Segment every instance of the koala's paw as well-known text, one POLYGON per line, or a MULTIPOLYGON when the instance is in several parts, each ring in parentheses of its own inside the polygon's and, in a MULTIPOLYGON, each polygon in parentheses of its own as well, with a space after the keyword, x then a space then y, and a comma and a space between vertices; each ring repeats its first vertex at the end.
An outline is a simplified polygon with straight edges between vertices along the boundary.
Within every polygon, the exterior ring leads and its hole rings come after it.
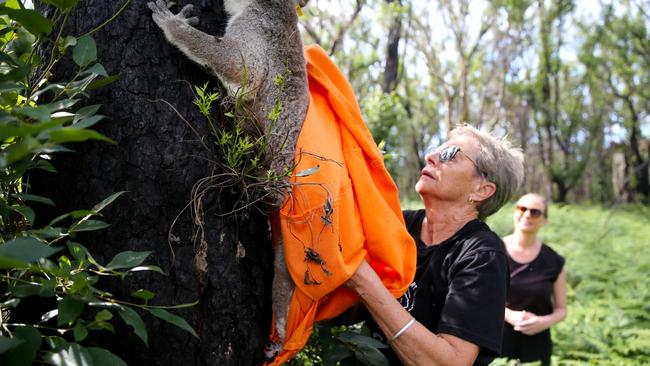
POLYGON ((191 26, 197 25, 199 21, 198 17, 192 17, 190 16, 193 9, 193 5, 189 4, 183 7, 179 13, 175 15, 169 10, 165 1, 163 0, 157 0, 154 2, 148 2, 147 5, 152 12, 152 17, 155 23, 162 28, 164 24, 170 21, 176 20, 191 26))

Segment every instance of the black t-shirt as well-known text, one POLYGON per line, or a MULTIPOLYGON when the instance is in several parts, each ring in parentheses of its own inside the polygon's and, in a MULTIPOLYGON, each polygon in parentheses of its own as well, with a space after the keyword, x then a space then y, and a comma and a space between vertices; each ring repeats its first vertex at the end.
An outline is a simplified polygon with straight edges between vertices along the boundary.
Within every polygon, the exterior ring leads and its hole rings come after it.
POLYGON ((553 284, 557 279, 563 267, 565 259, 544 243, 540 252, 535 259, 528 263, 518 263, 508 256, 508 260, 510 269, 510 289, 507 298, 506 306, 513 310, 525 310, 538 315, 545 315, 553 313, 552 297, 553 293, 553 284))
MULTIPOLYGON (((561 272, 565 261, 562 257, 547 245, 543 244, 538 256, 529 263, 518 263, 508 256, 510 271, 510 287, 507 298, 506 306, 511 309, 519 311, 524 310, 539 315, 547 315, 553 312, 552 296, 553 292, 553 285, 561 272)), ((549 328, 537 334, 530 336, 514 330, 510 324, 505 324, 503 343, 503 356, 515 359, 519 359, 523 362, 542 361, 542 365, 549 365, 552 352, 552 342, 549 328)))
MULTIPOLYGON (((474 365, 486 365, 500 353, 504 318, 504 311, 508 280, 508 270, 505 247, 500 238, 484 223, 478 220, 470 221, 454 235, 440 244, 427 247, 420 239, 421 227, 425 214, 424 210, 403 212, 407 227, 417 246, 417 268, 414 281, 406 292, 400 299, 400 303, 422 324, 434 333, 444 333, 456 336, 480 347, 480 353, 474 365)), ((401 363, 393 352, 387 352, 391 365, 401 363)))

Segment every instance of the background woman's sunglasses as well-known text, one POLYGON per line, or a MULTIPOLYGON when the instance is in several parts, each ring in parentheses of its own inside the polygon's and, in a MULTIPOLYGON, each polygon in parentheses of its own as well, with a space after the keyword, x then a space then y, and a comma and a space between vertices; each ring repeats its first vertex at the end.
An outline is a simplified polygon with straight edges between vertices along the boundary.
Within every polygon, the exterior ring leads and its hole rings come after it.
POLYGON ((526 210, 530 212, 530 216, 534 218, 537 218, 543 215, 543 211, 539 209, 524 207, 526 206, 517 205, 516 208, 522 215, 525 214, 526 210))

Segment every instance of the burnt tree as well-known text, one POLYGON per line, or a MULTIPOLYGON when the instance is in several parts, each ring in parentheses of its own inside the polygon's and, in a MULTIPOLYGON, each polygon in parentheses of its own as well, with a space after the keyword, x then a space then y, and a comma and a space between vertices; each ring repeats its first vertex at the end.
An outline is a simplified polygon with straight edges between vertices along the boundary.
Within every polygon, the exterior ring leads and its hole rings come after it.
MULTIPOLYGON (((263 361, 263 350, 270 324, 270 280, 272 276, 272 253, 266 217, 255 211, 236 217, 218 215, 229 211, 238 197, 237 191, 217 192, 203 198, 205 238, 207 245, 207 272, 194 268, 201 239, 194 237, 194 221, 189 209, 192 186, 199 179, 214 173, 214 156, 201 142, 211 145, 206 123, 193 106, 193 85, 203 85, 207 80, 215 87, 219 83, 166 42, 162 33, 154 24, 145 0, 133 0, 122 14, 104 28, 92 34, 97 43, 99 61, 111 75, 119 75, 118 81, 93 92, 87 104, 103 104, 100 113, 109 117, 96 129, 118 143, 89 143, 73 146, 77 153, 59 157, 54 163, 60 174, 33 178, 34 189, 55 199, 59 210, 87 209, 116 191, 129 191, 107 209, 105 216, 112 226, 95 234, 79 238, 101 263, 106 263, 116 253, 127 250, 154 252, 146 263, 159 265, 168 275, 145 272, 114 286, 117 298, 128 299, 131 292, 141 288, 149 289, 157 294, 152 304, 180 304, 200 300, 197 306, 173 312, 184 317, 200 334, 200 341, 182 330, 142 313, 149 331, 149 346, 145 347, 126 325, 116 336, 98 340, 132 365, 260 365, 263 361)), ((114 15, 123 2, 92 0, 80 2, 71 14, 66 34, 83 35, 114 15)), ((221 35, 227 21, 222 2, 218 0, 192 1, 200 15, 198 28, 210 34, 221 35)), ((53 80, 74 73, 72 58, 68 57, 55 68, 53 80)), ((36 6, 45 13, 50 10, 37 2, 36 6)), ((182 0, 177 3, 178 9, 191 1, 182 0)))

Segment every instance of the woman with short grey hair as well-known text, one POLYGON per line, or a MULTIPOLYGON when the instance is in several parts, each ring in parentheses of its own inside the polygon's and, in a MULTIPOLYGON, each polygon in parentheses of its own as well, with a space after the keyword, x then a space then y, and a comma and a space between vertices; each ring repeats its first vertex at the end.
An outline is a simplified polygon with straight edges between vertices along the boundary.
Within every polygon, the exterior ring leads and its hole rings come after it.
POLYGON ((487 365, 500 353, 506 296, 509 275, 507 257, 503 241, 482 221, 511 198, 523 180, 523 154, 504 138, 499 138, 463 124, 450 132, 448 141, 425 156, 426 164, 415 187, 423 202, 424 210, 404 211, 406 225, 417 246, 417 268, 414 280, 405 294, 397 301, 385 287, 371 266, 364 260, 347 285, 357 293, 391 348, 385 353, 391 365, 487 365))
POLYGON ((483 220, 500 209, 503 205, 511 200, 523 181, 524 175, 523 160, 524 158, 521 149, 513 147, 510 142, 505 137, 499 138, 493 135, 479 130, 469 125, 461 125, 453 129, 449 134, 449 138, 464 136, 472 138, 478 143, 480 150, 476 158, 476 165, 479 172, 496 185, 496 190, 494 194, 479 205, 479 219, 483 220))

